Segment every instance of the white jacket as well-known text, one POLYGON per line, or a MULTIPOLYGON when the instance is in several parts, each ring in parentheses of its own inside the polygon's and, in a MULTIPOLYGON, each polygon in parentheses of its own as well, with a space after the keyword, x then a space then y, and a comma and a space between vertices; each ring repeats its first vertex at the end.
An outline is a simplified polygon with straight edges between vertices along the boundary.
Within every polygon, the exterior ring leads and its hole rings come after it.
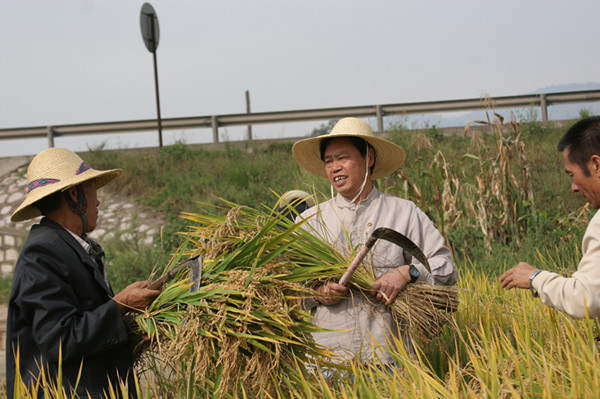
POLYGON ((532 281, 533 288, 537 290, 543 303, 559 310, 574 318, 586 318, 586 307, 590 317, 600 319, 600 212, 597 212, 590 222, 583 237, 582 246, 583 255, 579 263, 577 271, 570 277, 563 277, 556 273, 547 271, 540 272, 532 281))
MULTIPOLYGON (((364 243, 376 228, 383 227, 394 229, 411 239, 423 252, 428 259, 432 271, 430 274, 425 267, 399 246, 384 240, 378 240, 372 248, 365 260, 368 264, 372 264, 378 277, 396 267, 412 264, 416 266, 420 273, 419 280, 431 284, 452 285, 456 283, 458 275, 457 269, 452 260, 451 252, 445 245, 444 239, 428 217, 413 202, 382 193, 373 187, 367 198, 358 204, 353 203, 341 195, 307 210, 301 214, 300 218, 308 218, 305 228, 330 243, 343 253, 350 255, 352 248, 364 243)), ((385 350, 372 350, 378 346, 388 346, 391 337, 402 338, 407 342, 407 336, 400 337, 397 325, 392 319, 389 309, 373 297, 351 292, 349 297, 332 306, 327 306, 314 301, 308 301, 314 323, 328 329, 341 329, 345 331, 320 332, 313 335, 317 343, 334 349, 337 353, 347 357, 360 356, 364 361, 375 360, 379 363, 387 363, 392 360, 385 350)))

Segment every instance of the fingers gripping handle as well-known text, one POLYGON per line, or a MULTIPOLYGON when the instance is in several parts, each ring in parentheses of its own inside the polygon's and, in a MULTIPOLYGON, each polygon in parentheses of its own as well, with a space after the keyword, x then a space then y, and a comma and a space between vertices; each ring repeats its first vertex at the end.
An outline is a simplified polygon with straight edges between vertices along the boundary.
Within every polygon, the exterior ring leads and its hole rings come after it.
POLYGON ((355 270, 378 239, 380 238, 393 243, 399 246, 418 260, 424 265, 427 270, 431 273, 431 269, 427 258, 417 245, 404 235, 390 228, 380 227, 373 231, 373 232, 341 278, 339 283, 346 286, 355 270))
POLYGON ((340 279, 339 284, 346 286, 355 270, 365 257, 375 243, 379 237, 380 230, 376 229, 372 234, 367 241, 362 247, 357 255, 351 263, 346 271, 340 279))

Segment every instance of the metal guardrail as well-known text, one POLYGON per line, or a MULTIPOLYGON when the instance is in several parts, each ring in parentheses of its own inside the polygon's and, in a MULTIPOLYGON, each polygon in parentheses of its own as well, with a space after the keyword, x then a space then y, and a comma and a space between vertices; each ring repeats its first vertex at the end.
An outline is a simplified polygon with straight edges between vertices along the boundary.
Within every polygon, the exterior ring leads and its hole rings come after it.
MULTIPOLYGON (((393 115, 424 114, 440 112, 450 112, 483 109, 482 98, 472 99, 375 105, 332 108, 255 113, 232 114, 162 119, 162 128, 167 130, 201 128, 212 128, 213 143, 218 143, 218 128, 229 126, 339 119, 346 116, 363 117, 376 117, 378 124, 378 131, 383 131, 383 117, 393 115)), ((157 119, 144 120, 30 127, 0 129, 0 140, 7 139, 39 138, 48 137, 50 147, 54 147, 54 137, 80 135, 137 132, 147 132, 157 129, 157 119)), ((541 107, 542 122, 548 122, 547 106, 560 104, 593 102, 600 101, 600 90, 583 91, 499 97, 492 98, 496 108, 508 108, 541 107)))

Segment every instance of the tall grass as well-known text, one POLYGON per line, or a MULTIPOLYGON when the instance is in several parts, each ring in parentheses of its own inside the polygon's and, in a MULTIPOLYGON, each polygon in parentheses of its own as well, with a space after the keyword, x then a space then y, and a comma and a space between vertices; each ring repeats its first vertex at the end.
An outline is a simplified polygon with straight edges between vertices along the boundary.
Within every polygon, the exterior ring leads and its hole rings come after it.
MULTIPOLYGON (((591 213, 582 200, 570 192, 556 144, 565 129, 529 120, 522 123, 502 117, 489 108, 489 118, 481 124, 489 129, 484 135, 444 136, 435 129, 410 131, 400 124, 392 129, 389 139, 402 145, 409 155, 401 173, 377 182, 381 190, 413 200, 423 208, 445 234, 459 268, 460 306, 451 323, 445 326, 441 334, 419 349, 417 358, 402 351, 394 354, 400 366, 393 371, 357 364, 348 364, 344 370, 314 369, 307 375, 304 363, 289 364, 291 374, 302 378, 283 377, 275 383, 269 397, 325 398, 434 397, 451 398, 484 397, 594 397, 600 390, 598 344, 599 328, 595 320, 574 320, 542 304, 527 291, 505 291, 497 281, 498 275, 522 259, 542 268, 569 276, 578 264, 580 242, 591 213), (483 218, 482 210, 487 211, 487 219, 483 218)), ((154 152, 138 153, 95 151, 87 158, 97 168, 122 167, 126 173, 112 188, 137 196, 140 201, 170 215, 172 224, 164 234, 164 253, 174 253, 182 242, 182 237, 171 233, 188 230, 188 222, 180 217, 181 212, 196 213, 203 211, 200 203, 216 204, 223 198, 242 205, 257 207, 261 204, 272 206, 277 199, 271 190, 281 193, 290 189, 300 188, 317 192, 322 199, 330 194, 327 182, 309 175, 298 167, 291 156, 291 144, 263 148, 249 144, 241 147, 227 146, 224 151, 188 147, 180 143, 154 152)), ((222 377, 215 375, 207 389, 198 394, 186 389, 186 383, 179 384, 179 397, 210 397, 222 377)), ((249 397, 248 381, 231 375, 238 389, 228 397, 249 397)), ((150 378, 152 392, 167 392, 161 384, 169 382, 150 378)), ((195 377, 190 364, 186 376, 190 383, 195 377)), ((135 250, 124 248, 123 254, 135 250)))
POLYGON ((487 99, 487 120, 473 122, 484 127, 488 134, 466 128, 464 137, 445 137, 433 132, 424 131, 415 133, 407 132, 401 125, 391 132, 390 139, 406 147, 409 154, 406 168, 380 182, 386 192, 413 200, 429 215, 447 239, 456 260, 471 260, 479 267, 494 275, 503 270, 503 266, 525 259, 531 259, 540 245, 557 245, 566 241, 577 242, 589 220, 589 209, 580 209, 584 202, 570 192, 568 179, 564 175, 561 156, 556 150, 556 144, 564 129, 529 122, 524 125, 514 119, 507 119, 495 112, 493 100, 487 99), (490 258, 490 252, 498 255, 490 258))
MULTIPOLYGON (((495 275, 501 272, 503 267, 534 256, 540 246, 579 242, 590 213, 581 211, 584 202, 570 191, 556 144, 565 129, 530 121, 521 124, 497 114, 490 107, 488 120, 481 124, 488 130, 486 134, 470 131, 467 136, 445 136, 432 129, 410 131, 401 125, 392 126, 388 139, 405 147, 408 159, 400 172, 377 182, 380 190, 413 200, 429 215, 446 237, 456 259, 462 261, 470 260, 476 265, 495 275), (492 258, 487 255, 491 252, 499 255, 492 258)), ((331 195, 327 180, 310 175, 300 168, 291 156, 291 143, 263 147, 252 143, 241 146, 228 145, 222 150, 192 147, 179 143, 159 150, 142 153, 121 151, 93 151, 88 157, 91 164, 99 168, 120 167, 125 170, 123 176, 104 190, 116 190, 135 196, 141 202, 167 214, 170 219, 160 240, 166 254, 171 254, 181 243, 174 233, 186 229, 185 222, 178 216, 182 212, 201 212, 199 203, 217 204, 221 197, 238 204, 256 207, 262 204, 269 206, 277 200, 271 190, 281 193, 298 187, 317 194, 321 200, 331 195)))
MULTIPOLYGON (((290 374, 277 381, 269 397, 318 398, 421 398, 425 397, 450 398, 595 397, 600 390, 600 379, 597 372, 600 366, 599 327, 596 320, 575 320, 543 305, 526 290, 503 290, 495 279, 480 271, 474 271, 471 264, 459 264, 461 275, 459 286, 461 290, 461 304, 452 324, 446 326, 442 334, 425 346, 420 347, 416 357, 412 357, 402 350, 393 354, 399 367, 386 370, 350 362, 344 370, 314 369, 309 375, 303 361, 291 365, 290 373, 294 370, 303 377, 292 383, 290 374)), ((189 373, 170 376, 182 382, 177 391, 164 391, 163 381, 150 378, 150 385, 144 388, 149 396, 163 398, 177 397, 198 398, 213 397, 217 389, 208 385, 200 394, 186 388, 192 380, 200 377, 189 373)), ((566 272, 563 265, 575 263, 579 255, 576 248, 567 250, 557 249, 538 254, 538 264, 545 269, 566 272)), ((234 380, 239 389, 226 397, 239 398, 248 397, 250 391, 244 388, 253 382, 238 375, 234 380)), ((53 390, 51 382, 42 383, 38 389, 53 390)), ((193 365, 188 363, 189 371, 193 365)), ((24 397, 30 397, 22 391, 24 397)), ((180 354, 173 352, 174 357, 180 354)))

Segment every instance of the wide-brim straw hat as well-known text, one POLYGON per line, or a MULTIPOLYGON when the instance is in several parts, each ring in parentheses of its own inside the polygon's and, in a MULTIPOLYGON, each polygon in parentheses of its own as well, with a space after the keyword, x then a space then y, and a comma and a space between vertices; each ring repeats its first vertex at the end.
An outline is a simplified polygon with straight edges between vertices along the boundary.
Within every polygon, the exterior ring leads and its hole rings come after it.
POLYGON ((312 207, 316 205, 316 201, 312 195, 302 190, 290 190, 283 194, 277 203, 277 207, 285 207, 291 205, 296 205, 300 203, 305 202, 308 208, 312 207))
POLYGON ((321 159, 320 148, 321 141, 326 138, 351 137, 359 137, 366 141, 375 151, 375 164, 372 175, 372 179, 374 180, 387 176, 399 168, 405 162, 406 154, 402 147, 382 138, 376 137, 368 123, 360 119, 352 117, 347 117, 338 121, 329 134, 302 140, 295 143, 292 150, 295 159, 301 167, 313 174, 318 176, 327 178, 324 161, 321 159))
POLYGON ((49 148, 36 155, 31 162, 27 171, 27 196, 11 216, 11 221, 16 222, 28 220, 40 216, 41 212, 34 204, 38 201, 50 195, 67 189, 90 180, 95 180, 96 188, 100 188, 115 179, 122 173, 122 169, 114 169, 102 171, 93 169, 80 157, 70 150, 62 148, 49 148))

